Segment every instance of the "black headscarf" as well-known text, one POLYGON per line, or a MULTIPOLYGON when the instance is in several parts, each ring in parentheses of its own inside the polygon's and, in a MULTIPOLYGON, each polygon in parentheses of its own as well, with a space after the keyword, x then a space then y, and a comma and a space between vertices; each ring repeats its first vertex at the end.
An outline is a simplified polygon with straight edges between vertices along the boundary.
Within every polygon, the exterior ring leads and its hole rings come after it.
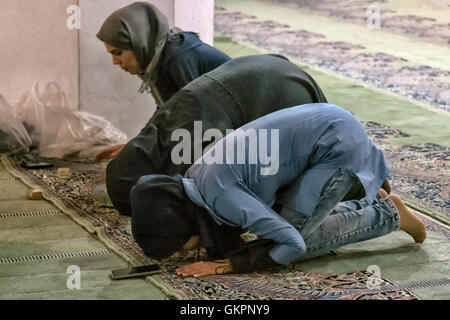
POLYGON ((135 239, 146 255, 158 259, 166 258, 179 250, 194 235, 200 235, 201 247, 206 248, 208 255, 213 258, 226 258, 233 252, 241 247, 242 243, 240 236, 244 231, 239 228, 233 228, 225 225, 219 226, 204 208, 198 207, 186 195, 181 181, 182 175, 172 177, 165 175, 149 175, 141 178, 131 192, 132 218, 132 232, 135 239))
POLYGON ((136 241, 143 250, 145 254, 153 258, 161 259, 169 256, 180 249, 192 236, 196 235, 196 231, 193 223, 186 213, 186 197, 181 186, 181 176, 173 177, 162 175, 150 175, 140 178, 136 186, 132 188, 131 194, 132 214, 132 233, 136 241))

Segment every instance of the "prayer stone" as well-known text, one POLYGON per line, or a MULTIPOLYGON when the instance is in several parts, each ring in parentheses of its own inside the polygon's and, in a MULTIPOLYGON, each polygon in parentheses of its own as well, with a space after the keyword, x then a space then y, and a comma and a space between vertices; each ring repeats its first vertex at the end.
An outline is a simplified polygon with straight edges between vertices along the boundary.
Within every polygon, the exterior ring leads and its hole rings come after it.
POLYGON ((43 196, 43 191, 35 188, 29 188, 27 191, 27 198, 30 200, 42 200, 43 196))
POLYGON ((61 179, 69 179, 71 175, 71 171, 70 168, 58 168, 57 172, 57 176, 61 179))

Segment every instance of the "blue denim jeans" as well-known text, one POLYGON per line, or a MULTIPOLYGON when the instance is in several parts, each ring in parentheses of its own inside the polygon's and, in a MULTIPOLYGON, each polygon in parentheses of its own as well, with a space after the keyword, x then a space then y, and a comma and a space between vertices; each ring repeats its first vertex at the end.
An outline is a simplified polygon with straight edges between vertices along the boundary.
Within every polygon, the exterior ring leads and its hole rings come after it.
POLYGON ((304 239, 307 247, 307 252, 298 262, 325 254, 330 251, 345 245, 375 238, 388 234, 399 229, 399 214, 392 200, 388 198, 384 199, 378 196, 374 202, 370 203, 364 198, 360 200, 341 201, 354 184, 359 182, 358 178, 348 171, 339 169, 330 179, 324 187, 318 204, 312 216, 308 216, 285 207, 281 208, 279 214, 297 228, 304 239))

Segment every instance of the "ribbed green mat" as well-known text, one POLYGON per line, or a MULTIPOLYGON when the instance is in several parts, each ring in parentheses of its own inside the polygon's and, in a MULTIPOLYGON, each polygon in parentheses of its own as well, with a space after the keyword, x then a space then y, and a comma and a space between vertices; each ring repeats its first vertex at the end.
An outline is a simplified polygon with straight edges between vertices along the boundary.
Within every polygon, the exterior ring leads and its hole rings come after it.
POLYGON ((109 279, 110 270, 127 267, 127 263, 116 254, 96 236, 87 232, 61 210, 45 199, 32 201, 25 198, 27 186, 7 171, 0 164, 0 300, 19 299, 78 299, 86 300, 91 299, 165 299, 165 294, 154 286, 143 279, 137 279, 116 281, 109 279), (80 270, 80 289, 69 289, 66 282, 73 273, 67 273, 69 266, 78 266, 80 270))

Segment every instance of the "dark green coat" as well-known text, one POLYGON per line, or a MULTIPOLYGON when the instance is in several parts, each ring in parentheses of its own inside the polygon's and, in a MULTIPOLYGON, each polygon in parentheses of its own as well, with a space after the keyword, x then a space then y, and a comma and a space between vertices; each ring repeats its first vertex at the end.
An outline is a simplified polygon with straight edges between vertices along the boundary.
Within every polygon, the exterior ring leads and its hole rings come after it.
MULTIPOLYGON (((304 71, 283 57, 272 55, 260 55, 238 58, 230 61, 191 82, 158 109, 140 133, 128 143, 118 156, 108 164, 106 179, 108 193, 116 209, 125 215, 132 215, 129 197, 131 189, 141 176, 156 173, 169 175, 184 174, 191 164, 175 165, 171 160, 171 149, 180 142, 171 140, 171 135, 174 130, 180 128, 187 129, 193 138, 194 121, 202 121, 202 131, 212 128, 217 128, 225 135, 225 129, 236 129, 260 117, 284 108, 310 103, 327 102, 325 97, 317 83, 304 71)), ((203 149, 210 143, 203 143, 203 149)))

